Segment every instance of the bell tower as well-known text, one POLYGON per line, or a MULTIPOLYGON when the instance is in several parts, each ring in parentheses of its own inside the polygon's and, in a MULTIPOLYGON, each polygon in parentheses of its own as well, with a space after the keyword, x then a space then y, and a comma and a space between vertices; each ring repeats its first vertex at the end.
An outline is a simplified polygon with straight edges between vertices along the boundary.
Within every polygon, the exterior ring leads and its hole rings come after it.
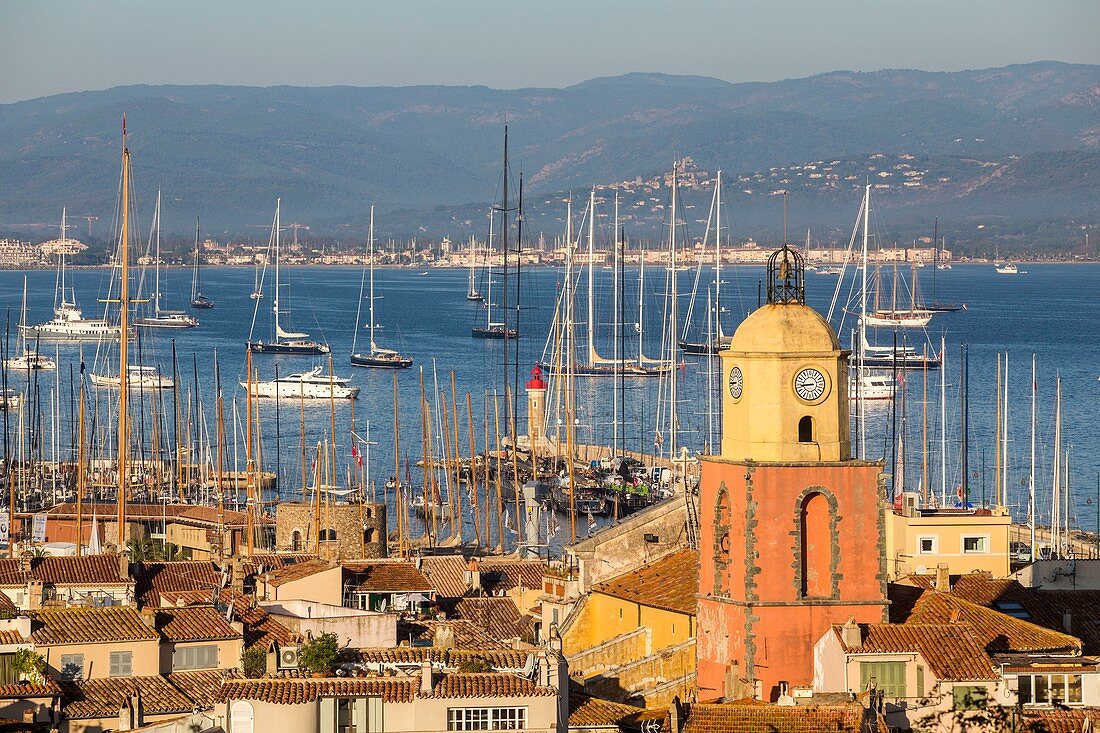
POLYGON ((769 256, 767 271, 767 303, 748 316, 735 333, 728 349, 720 352, 724 381, 721 454, 702 457, 700 492, 700 569, 697 666, 700 701, 754 697, 774 701, 783 682, 793 687, 812 683, 812 646, 833 622, 883 622, 886 605, 886 575, 879 463, 851 459, 847 351, 841 349, 835 331, 805 300, 803 256, 786 245, 769 256))

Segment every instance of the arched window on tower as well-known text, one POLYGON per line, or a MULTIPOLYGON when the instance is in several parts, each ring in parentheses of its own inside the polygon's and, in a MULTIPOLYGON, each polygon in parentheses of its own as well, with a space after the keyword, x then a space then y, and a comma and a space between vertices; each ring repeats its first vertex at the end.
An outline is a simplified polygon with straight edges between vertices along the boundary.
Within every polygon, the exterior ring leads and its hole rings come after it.
POLYGON ((324 542, 334 542, 337 538, 337 534, 336 529, 331 528, 321 530, 319 539, 324 542))
POLYGON ((814 443, 814 434, 813 418, 808 415, 803 417, 799 420, 798 427, 798 443, 814 443))
POLYGON ((298 530, 293 530, 291 537, 291 547, 292 551, 296 552, 300 552, 302 549, 302 533, 298 530))
POLYGON ((834 545, 831 528, 829 502, 825 495, 816 492, 810 494, 803 500, 800 515, 800 530, 801 542, 799 564, 801 571, 801 593, 803 597, 832 597, 831 572, 834 545))

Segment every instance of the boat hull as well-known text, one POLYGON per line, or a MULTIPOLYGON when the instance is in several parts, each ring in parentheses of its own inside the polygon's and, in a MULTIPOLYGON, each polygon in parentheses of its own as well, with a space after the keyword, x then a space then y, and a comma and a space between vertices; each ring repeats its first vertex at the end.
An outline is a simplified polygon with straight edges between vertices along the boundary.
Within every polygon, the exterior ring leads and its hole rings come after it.
POLYGON ((491 327, 487 328, 477 327, 471 328, 471 335, 476 338, 487 339, 514 339, 519 337, 515 329, 505 329, 501 327, 491 327))
POLYGON ((134 320, 135 327, 150 328, 177 329, 193 328, 199 325, 198 320, 192 317, 184 315, 177 316, 142 318, 138 318, 134 320))
POLYGON ((701 355, 709 355, 718 353, 720 350, 727 349, 730 343, 730 339, 723 338, 717 345, 712 341, 704 343, 681 341, 679 343, 679 347, 684 354, 701 355))
POLYGON ((327 384, 280 381, 241 383, 242 386, 251 391, 253 397, 262 398, 299 399, 315 400, 344 399, 356 399, 360 391, 360 387, 354 386, 349 387, 336 384, 331 386, 327 384))
POLYGON ((48 341, 83 341, 120 340, 121 328, 109 326, 67 327, 54 326, 50 324, 44 324, 37 326, 19 326, 23 336, 28 339, 38 339, 48 341))
MULTIPOLYGON (((174 385, 173 380, 162 376, 141 378, 133 377, 128 380, 128 388, 138 390, 148 390, 171 389, 174 385)), ((120 381, 117 376, 99 375, 92 373, 89 378, 93 386, 111 389, 119 389, 120 381)))
MULTIPOLYGON (((621 366, 594 364, 595 365, 575 364, 569 368, 570 374, 575 377, 617 377, 621 376, 625 378, 648 377, 656 377, 668 374, 671 370, 670 366, 641 367, 634 364, 628 364, 621 366)), ((553 365, 537 361, 537 366, 546 373, 556 375, 562 373, 562 369, 553 367, 553 365)))
POLYGON ((414 361, 410 358, 401 356, 391 357, 386 357, 358 354, 352 354, 350 358, 351 366, 370 368, 399 369, 407 368, 411 366, 414 361))
POLYGON ((248 349, 254 353, 261 354, 293 354, 316 355, 329 353, 330 349, 327 345, 310 342, 282 342, 270 343, 257 341, 255 342, 247 342, 248 349))
POLYGON ((212 309, 215 305, 213 301, 203 296, 199 296, 191 301, 190 305, 192 309, 212 309))

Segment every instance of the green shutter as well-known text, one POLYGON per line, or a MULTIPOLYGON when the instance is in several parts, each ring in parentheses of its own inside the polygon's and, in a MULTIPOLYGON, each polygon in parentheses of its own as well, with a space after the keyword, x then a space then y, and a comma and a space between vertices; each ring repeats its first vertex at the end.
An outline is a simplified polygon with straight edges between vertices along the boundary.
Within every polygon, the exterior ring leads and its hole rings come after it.
POLYGON ((877 689, 882 692, 885 697, 892 698, 906 697, 905 662, 860 662, 860 691, 866 690, 871 679, 874 679, 877 689))
POLYGON ((336 733, 336 702, 334 698, 322 697, 319 701, 319 712, 320 718, 319 733, 336 733))
POLYGON ((923 665, 918 665, 916 668, 916 696, 922 699, 925 695, 925 669, 923 665))

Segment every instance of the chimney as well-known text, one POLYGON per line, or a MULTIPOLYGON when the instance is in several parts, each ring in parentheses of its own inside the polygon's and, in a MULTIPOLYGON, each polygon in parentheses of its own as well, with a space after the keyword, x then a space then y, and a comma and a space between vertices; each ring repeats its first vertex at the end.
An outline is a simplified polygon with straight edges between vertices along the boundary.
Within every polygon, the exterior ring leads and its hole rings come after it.
POLYGON ((145 723, 144 718, 143 702, 141 693, 139 688, 135 688, 133 695, 131 697, 131 705, 133 713, 134 725, 135 729, 143 727, 145 723))
POLYGON ((134 727, 134 718, 132 704, 130 697, 124 697, 121 704, 118 715, 118 732, 131 731, 134 727))
POLYGON ((961 610, 957 608, 951 610, 949 617, 949 623, 954 624, 960 623, 962 619, 961 614, 961 610))
POLYGON ((140 609, 139 614, 143 623, 149 628, 157 632, 156 619, 156 608, 147 606, 140 609))
POLYGON ((42 580, 32 579, 27 581, 27 610, 33 611, 41 609, 43 605, 44 585, 42 580))
POLYGON ((447 624, 440 624, 434 630, 432 647, 438 649, 450 649, 455 647, 455 638, 454 631, 451 625, 447 624))
POLYGON ((235 557, 231 560, 230 571, 230 586, 232 590, 243 594, 244 590, 244 570, 242 557, 235 557))
POLYGON ((946 593, 951 591, 951 584, 948 564, 941 563, 936 565, 936 571, 934 584, 935 590, 946 593))
POLYGON ((680 733, 681 729, 680 712, 680 700, 678 696, 674 696, 669 709, 670 726, 669 727, 670 733, 680 733))
POLYGON ((471 558, 464 573, 467 586, 472 590, 480 590, 482 586, 481 581, 481 574, 478 562, 476 558, 471 558))
POLYGON ((118 556, 118 565, 119 575, 122 580, 127 581, 130 579, 130 566, 129 559, 125 553, 120 553, 118 556))
POLYGON ((848 648, 859 648, 862 644, 862 633, 860 627, 854 620, 854 616, 850 616, 848 620, 841 626, 841 640, 844 646, 848 648))
POLYGON ((434 679, 432 666, 430 662, 424 662, 421 666, 421 673, 420 694, 425 695, 430 695, 434 687, 434 679))
POLYGON ((20 557, 20 569, 22 573, 28 574, 32 572, 32 562, 33 558, 29 551, 25 551, 20 557))
POLYGON ((1069 609, 1064 609, 1062 613, 1062 623, 1064 630, 1068 633, 1072 633, 1072 611, 1069 609))

